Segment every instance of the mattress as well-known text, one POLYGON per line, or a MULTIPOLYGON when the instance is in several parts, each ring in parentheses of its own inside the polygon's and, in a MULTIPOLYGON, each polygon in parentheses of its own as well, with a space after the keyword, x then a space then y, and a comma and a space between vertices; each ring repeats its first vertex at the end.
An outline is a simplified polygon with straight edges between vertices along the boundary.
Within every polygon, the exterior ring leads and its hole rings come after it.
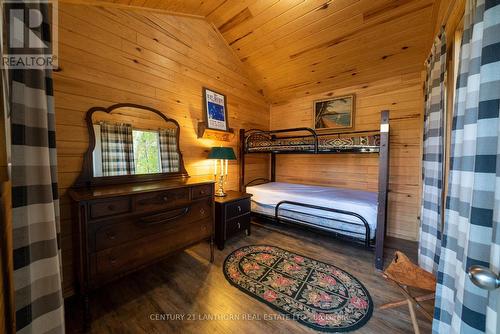
MULTIPOLYGON (((318 148, 319 152, 341 152, 345 151, 374 152, 379 152, 380 139, 380 135, 346 137, 340 137, 337 135, 322 135, 318 136, 318 148)), ((314 150, 314 139, 311 137, 285 138, 270 139, 262 135, 255 134, 250 137, 247 144, 247 148, 248 152, 265 152, 288 151, 309 151, 314 150)))
MULTIPOLYGON (((370 239, 375 239, 377 216, 377 192, 372 192, 340 188, 307 185, 275 182, 246 187, 246 192, 252 194, 252 211, 274 217, 275 208, 278 203, 285 200, 353 212, 362 216, 367 222, 370 227, 370 239)), ((345 235, 361 239, 365 239, 365 225, 360 219, 349 215, 289 204, 282 204, 280 208, 279 217, 302 224, 316 227, 325 230, 330 230, 345 235)))

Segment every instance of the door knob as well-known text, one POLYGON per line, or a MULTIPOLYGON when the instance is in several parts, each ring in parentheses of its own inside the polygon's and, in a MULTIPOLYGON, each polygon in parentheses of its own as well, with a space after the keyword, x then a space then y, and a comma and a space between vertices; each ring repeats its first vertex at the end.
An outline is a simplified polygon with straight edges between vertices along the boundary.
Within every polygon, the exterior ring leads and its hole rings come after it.
POLYGON ((478 265, 474 265, 468 268, 467 273, 473 284, 483 289, 490 290, 494 290, 500 287, 500 277, 491 270, 483 266, 478 265))

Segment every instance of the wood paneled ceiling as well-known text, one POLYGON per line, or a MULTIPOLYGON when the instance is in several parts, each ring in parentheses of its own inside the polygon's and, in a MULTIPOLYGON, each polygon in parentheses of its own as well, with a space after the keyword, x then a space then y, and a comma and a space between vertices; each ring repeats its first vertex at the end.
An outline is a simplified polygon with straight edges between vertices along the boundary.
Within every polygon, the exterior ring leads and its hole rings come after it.
POLYGON ((432 36, 433 22, 438 0, 186 0, 101 0, 132 6, 139 6, 203 16, 216 27, 243 63, 252 79, 269 101, 277 103, 291 98, 364 83, 422 70, 432 36))

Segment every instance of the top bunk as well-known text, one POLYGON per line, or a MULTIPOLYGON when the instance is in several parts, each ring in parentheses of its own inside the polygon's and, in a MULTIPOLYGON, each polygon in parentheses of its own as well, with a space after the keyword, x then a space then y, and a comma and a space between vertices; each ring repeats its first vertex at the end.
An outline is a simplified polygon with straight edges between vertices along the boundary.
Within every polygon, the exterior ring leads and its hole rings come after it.
POLYGON ((306 127, 302 127, 276 130, 266 130, 252 129, 248 130, 240 129, 240 152, 242 155, 250 153, 271 153, 273 157, 276 154, 324 154, 347 153, 379 153, 379 155, 387 153, 389 141, 389 111, 384 109, 381 113, 380 126, 379 130, 374 130, 333 133, 320 132, 314 129, 306 127))
POLYGON ((368 131, 364 131, 346 132, 333 134, 329 133, 321 133, 311 128, 294 128, 292 129, 287 129, 266 131, 254 129, 245 131, 242 133, 244 153, 254 153, 301 154, 320 154, 343 153, 380 153, 380 132, 376 130, 368 131))

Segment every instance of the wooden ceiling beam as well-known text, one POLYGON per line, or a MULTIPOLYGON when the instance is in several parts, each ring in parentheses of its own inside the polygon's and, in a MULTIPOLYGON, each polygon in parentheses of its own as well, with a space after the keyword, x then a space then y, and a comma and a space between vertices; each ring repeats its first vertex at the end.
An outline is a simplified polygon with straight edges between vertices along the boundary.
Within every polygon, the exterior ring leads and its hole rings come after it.
POLYGON ((205 17, 201 15, 187 13, 169 10, 138 5, 134 5, 119 3, 105 1, 99 0, 59 0, 60 3, 66 3, 70 4, 79 5, 96 6, 104 8, 113 8, 130 10, 147 11, 160 14, 178 16, 187 17, 200 20, 205 20, 205 17))

